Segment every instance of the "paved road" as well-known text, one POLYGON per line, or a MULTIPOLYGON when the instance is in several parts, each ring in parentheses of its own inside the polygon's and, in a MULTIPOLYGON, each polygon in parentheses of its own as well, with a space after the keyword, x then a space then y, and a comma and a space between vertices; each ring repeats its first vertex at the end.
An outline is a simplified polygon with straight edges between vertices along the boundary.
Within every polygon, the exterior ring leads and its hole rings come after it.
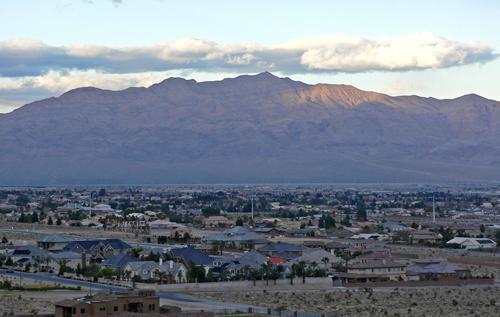
MULTIPOLYGON (((250 306, 256 312, 266 313, 267 308, 214 301, 194 298, 188 295, 172 292, 161 291, 156 293, 160 298, 175 302, 182 307, 184 303, 193 308, 235 311, 247 311, 250 306)), ((4 271, 0 274, 16 278, 23 277, 21 278, 30 279, 48 282, 56 284, 62 284, 72 286, 79 286, 83 289, 88 289, 94 291, 109 292, 107 291, 120 292, 124 292, 128 288, 97 283, 61 278, 51 274, 31 273, 21 272, 7 273, 4 271)))

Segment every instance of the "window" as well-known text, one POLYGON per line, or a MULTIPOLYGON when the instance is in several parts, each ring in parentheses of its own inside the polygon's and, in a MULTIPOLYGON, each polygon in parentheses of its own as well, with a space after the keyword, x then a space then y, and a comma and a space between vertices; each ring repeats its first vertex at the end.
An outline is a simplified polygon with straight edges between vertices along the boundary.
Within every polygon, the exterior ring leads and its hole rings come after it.
POLYGON ((104 307, 100 307, 99 310, 101 311, 105 311, 106 309, 106 307, 102 306, 104 307))
POLYGON ((80 310, 80 314, 82 315, 86 314, 86 312, 85 308, 81 308, 80 310))
POLYGON ((123 306, 123 310, 126 311, 127 311, 127 306, 125 303, 123 306))
POLYGON ((72 314, 76 314, 76 309, 74 306, 72 309, 72 314))
POLYGON ((116 312, 118 311, 118 306, 114 306, 113 311, 116 312))

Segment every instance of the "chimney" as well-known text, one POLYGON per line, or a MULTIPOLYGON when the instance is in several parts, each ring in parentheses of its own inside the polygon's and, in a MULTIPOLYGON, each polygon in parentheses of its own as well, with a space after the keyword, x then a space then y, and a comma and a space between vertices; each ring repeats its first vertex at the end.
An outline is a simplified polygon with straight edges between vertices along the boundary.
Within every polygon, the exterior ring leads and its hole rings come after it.
POLYGON ((172 269, 173 269, 173 262, 174 264, 173 260, 170 260, 169 263, 169 268, 172 269))

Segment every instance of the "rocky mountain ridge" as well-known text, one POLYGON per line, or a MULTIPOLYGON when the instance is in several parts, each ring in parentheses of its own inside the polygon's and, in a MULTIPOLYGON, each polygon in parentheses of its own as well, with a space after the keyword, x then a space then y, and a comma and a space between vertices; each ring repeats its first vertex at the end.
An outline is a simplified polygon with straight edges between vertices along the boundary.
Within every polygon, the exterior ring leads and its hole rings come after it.
POLYGON ((323 84, 313 85, 278 77, 266 72, 209 82, 170 78, 147 88, 130 88, 120 91, 110 91, 89 87, 74 89, 58 97, 34 102, 0 117, 0 184, 156 183, 277 183, 300 182, 483 182, 500 180, 500 103, 472 94, 453 99, 442 100, 415 96, 394 96, 360 90, 352 86, 323 84))

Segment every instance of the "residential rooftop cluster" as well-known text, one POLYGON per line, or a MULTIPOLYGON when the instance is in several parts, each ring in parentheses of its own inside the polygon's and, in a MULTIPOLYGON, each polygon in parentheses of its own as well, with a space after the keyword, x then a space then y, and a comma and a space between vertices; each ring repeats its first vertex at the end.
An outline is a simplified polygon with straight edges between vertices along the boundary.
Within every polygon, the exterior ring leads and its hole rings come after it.
POLYGON ((133 289, 137 286, 238 281, 264 282, 269 285, 281 280, 291 284, 304 283, 311 278, 328 278, 334 287, 368 285, 441 285, 493 282, 495 276, 455 259, 463 256, 497 256, 500 237, 500 192, 495 189, 460 188, 453 191, 434 188, 401 191, 359 189, 264 187, 222 187, 141 188, 5 188, 0 190, 0 219, 1 223, 0 264, 4 270, 56 275, 63 278, 119 285, 133 289))

